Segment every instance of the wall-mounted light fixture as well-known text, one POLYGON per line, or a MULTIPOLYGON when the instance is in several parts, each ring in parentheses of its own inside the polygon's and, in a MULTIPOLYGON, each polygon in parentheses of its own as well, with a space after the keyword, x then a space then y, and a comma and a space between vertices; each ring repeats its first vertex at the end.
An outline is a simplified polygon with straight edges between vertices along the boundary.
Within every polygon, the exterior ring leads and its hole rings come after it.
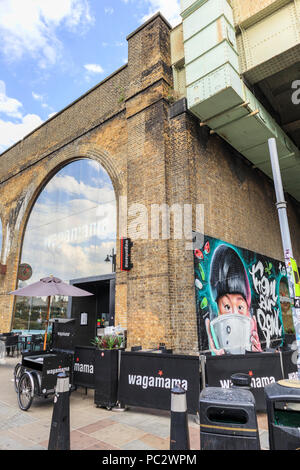
POLYGON ((104 261, 108 263, 109 262, 111 261, 112 265, 112 272, 116 272, 116 254, 114 252, 114 247, 112 250, 112 254, 106 256, 106 259, 104 261))

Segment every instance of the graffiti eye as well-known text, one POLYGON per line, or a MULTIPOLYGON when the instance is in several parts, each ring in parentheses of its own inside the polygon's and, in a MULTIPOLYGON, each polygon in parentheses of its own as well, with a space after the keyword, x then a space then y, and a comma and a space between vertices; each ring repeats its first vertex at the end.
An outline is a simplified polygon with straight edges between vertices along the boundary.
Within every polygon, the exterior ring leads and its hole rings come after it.
POLYGON ((230 306, 231 305, 227 304, 224 306, 225 310, 230 311, 230 306))
POLYGON ((204 258, 204 256, 201 250, 197 249, 196 251, 195 249, 195 255, 198 259, 203 260, 204 258))
POLYGON ((204 247, 204 250, 206 254, 209 254, 210 252, 210 244, 211 243, 207 242, 204 247))

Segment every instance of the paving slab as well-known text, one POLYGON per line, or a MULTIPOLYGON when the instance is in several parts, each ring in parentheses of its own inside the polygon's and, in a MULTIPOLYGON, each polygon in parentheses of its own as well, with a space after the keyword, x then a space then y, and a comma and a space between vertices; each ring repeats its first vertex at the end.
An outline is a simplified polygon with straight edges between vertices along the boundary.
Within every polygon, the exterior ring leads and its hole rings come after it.
POLYGON ((119 423, 116 423, 107 427, 103 430, 97 431, 90 435, 102 441, 115 446, 121 447, 127 444, 131 441, 137 440, 145 435, 145 432, 135 427, 130 426, 119 423))

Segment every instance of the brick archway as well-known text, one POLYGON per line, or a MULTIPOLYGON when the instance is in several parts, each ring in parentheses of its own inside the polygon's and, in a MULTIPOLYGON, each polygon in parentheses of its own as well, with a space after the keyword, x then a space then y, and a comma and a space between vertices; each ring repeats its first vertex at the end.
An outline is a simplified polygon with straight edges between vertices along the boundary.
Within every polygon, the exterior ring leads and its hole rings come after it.
POLYGON ((117 213, 116 235, 118 238, 118 201, 120 196, 126 195, 125 178, 123 173, 118 167, 112 156, 109 153, 93 143, 86 143, 82 144, 74 143, 66 147, 55 153, 45 161, 43 166, 39 166, 38 170, 29 169, 25 172, 35 171, 35 177, 28 178, 28 185, 19 191, 17 203, 12 207, 7 207, 2 223, 2 227, 6 227, 6 232, 2 242, 2 258, 5 252, 5 259, 3 263, 7 264, 7 274, 3 278, 0 301, 4 312, 11 312, 8 319, 4 314, 0 321, 1 325, 4 323, 6 329, 10 330, 12 323, 15 298, 7 294, 17 287, 17 272, 21 257, 24 238, 28 221, 37 199, 47 184, 60 170, 74 161, 83 160, 92 160, 100 164, 107 173, 110 179, 115 192, 117 213))

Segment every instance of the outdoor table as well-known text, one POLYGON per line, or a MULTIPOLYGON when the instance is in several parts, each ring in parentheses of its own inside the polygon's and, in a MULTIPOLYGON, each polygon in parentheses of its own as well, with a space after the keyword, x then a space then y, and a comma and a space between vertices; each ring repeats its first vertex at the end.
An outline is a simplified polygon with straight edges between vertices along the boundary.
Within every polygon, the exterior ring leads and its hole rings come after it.
POLYGON ((27 350, 27 348, 30 344, 31 342, 32 334, 21 334, 19 337, 20 343, 23 347, 22 348, 23 350, 27 350))

